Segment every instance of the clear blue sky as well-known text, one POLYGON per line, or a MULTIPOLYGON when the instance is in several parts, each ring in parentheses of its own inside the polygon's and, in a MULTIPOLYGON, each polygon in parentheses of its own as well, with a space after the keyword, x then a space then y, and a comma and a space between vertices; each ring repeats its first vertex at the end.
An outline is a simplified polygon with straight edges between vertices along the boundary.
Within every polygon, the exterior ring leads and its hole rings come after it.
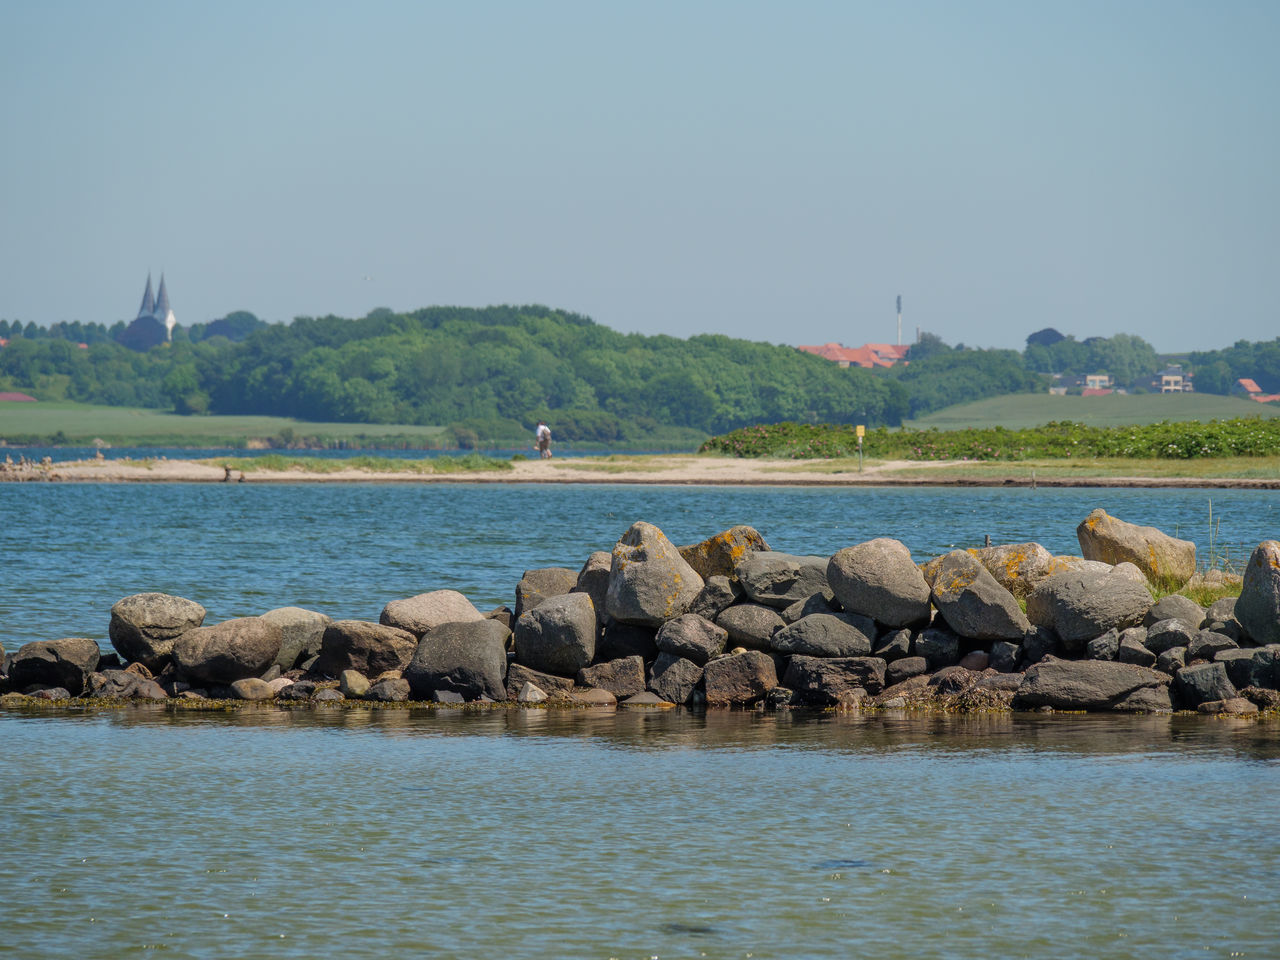
POLYGON ((1027 334, 1046 325, 1080 337, 1134 332, 1167 353, 1280 335, 1280 2, 1065 2, 534 2, 93 2, 0 0, 0 318, 39 322, 132 319, 148 272, 165 271, 178 322, 190 325, 245 308, 268 320, 447 304, 541 303, 583 313, 617 330, 685 336, 706 331, 787 344, 895 340, 894 296, 904 295, 904 340, 920 327, 956 344, 1021 347, 1027 334))

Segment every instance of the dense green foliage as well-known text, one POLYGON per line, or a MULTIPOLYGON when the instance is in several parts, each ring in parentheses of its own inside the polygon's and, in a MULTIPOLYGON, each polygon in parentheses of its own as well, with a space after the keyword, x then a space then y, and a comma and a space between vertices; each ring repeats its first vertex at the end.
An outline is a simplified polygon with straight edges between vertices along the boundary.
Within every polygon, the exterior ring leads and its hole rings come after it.
POLYGON ((1190 360, 1196 372, 1195 382, 1197 391, 1221 394, 1230 393, 1239 378, 1252 378, 1264 393, 1273 394, 1280 393, 1280 336, 1271 341, 1250 342, 1239 341, 1229 348, 1221 350, 1191 353, 1190 360))
POLYGON ((935 342, 924 339, 909 351, 907 365, 896 365, 884 373, 908 388, 911 418, 919 417, 959 402, 971 401, 1004 394, 1047 390, 1047 380, 1029 372, 1018 352, 1006 350, 974 350, 948 347, 935 337, 935 342), (928 350, 922 354, 919 348, 928 344, 928 350))
POLYGON ((1092 337, 1080 342, 1069 336, 1047 344, 1044 333, 1057 331, 1040 331, 1034 343, 1030 337, 1023 356, 1028 369, 1044 373, 1077 376, 1099 373, 1109 374, 1117 385, 1130 388, 1147 386, 1162 364, 1154 348, 1139 337, 1127 334, 1118 334, 1109 338, 1092 337))
MULTIPOLYGON (((868 432, 863 442, 863 454, 881 459, 1011 461, 1046 458, 1136 458, 1189 459, 1203 457, 1274 456, 1280 453, 1280 418, 1263 419, 1247 418, 1224 421, 1160 423, 1143 426, 1095 427, 1069 422, 1056 422, 1030 429, 1012 430, 1002 428, 922 431, 877 429, 868 432)), ((826 458, 856 455, 858 446, 854 428, 844 425, 780 424, 750 427, 708 440, 699 451, 740 457, 826 458)))

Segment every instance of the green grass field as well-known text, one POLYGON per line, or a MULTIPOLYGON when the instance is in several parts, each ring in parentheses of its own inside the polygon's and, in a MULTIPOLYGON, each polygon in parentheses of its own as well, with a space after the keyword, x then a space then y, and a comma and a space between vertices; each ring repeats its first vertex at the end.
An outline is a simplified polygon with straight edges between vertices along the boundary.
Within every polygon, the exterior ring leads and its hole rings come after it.
POLYGON ((145 409, 101 406, 66 402, 0 402, 0 438, 12 441, 27 438, 52 438, 60 433, 68 445, 91 445, 95 439, 118 445, 239 446, 250 440, 274 437, 291 430, 295 437, 317 437, 329 441, 363 441, 383 438, 426 443, 446 432, 440 426, 333 423, 313 423, 278 417, 244 416, 184 416, 145 409))
POLYGON ((1073 421, 1095 426, 1117 426, 1154 423, 1162 421, 1222 420, 1240 417, 1280 417, 1280 404, 1260 404, 1247 399, 1206 394, 1154 394, 1112 395, 1101 397, 1055 396, 1045 393, 1008 395, 952 406, 905 425, 914 429, 938 428, 942 430, 1001 426, 1011 429, 1035 427, 1054 421, 1073 421))

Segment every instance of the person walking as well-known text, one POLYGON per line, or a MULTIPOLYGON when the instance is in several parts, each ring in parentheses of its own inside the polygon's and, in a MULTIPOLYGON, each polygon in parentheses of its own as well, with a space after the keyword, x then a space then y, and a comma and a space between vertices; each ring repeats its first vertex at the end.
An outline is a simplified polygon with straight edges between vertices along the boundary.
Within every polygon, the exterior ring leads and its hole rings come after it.
POLYGON ((553 456, 550 448, 551 442, 551 431, 547 424, 543 421, 539 419, 535 433, 536 445, 542 459, 549 459, 553 456))

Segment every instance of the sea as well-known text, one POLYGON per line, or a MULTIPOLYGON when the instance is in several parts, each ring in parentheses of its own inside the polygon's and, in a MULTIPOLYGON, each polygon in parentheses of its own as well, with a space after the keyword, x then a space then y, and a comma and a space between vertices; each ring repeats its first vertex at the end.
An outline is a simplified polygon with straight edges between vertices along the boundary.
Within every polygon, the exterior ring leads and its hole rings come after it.
MULTIPOLYGON (((602 709, 458 708, 190 711, 144 706, 38 712, 0 709, 0 956, 29 957, 586 957, 590 958, 937 957, 1280 957, 1279 723, 1193 716, 947 715, 602 709)), ((677 543, 694 542, 740 522, 755 525, 777 551, 822 555, 879 535, 900 538, 920 561, 954 548, 1036 539, 1054 553, 1079 553, 1074 528, 1094 507, 1196 542, 1202 560, 1238 570, 1259 540, 1280 537, 1280 491, 832 487, 828 488, 474 484, 38 484, 0 484, 0 644, 10 652, 29 640, 89 636, 107 650, 110 605, 128 594, 156 589, 202 602, 210 623, 290 604, 375 621, 386 601, 438 588, 459 589, 482 608, 512 603, 522 571, 541 566, 578 567, 640 519, 657 524, 677 543)))

